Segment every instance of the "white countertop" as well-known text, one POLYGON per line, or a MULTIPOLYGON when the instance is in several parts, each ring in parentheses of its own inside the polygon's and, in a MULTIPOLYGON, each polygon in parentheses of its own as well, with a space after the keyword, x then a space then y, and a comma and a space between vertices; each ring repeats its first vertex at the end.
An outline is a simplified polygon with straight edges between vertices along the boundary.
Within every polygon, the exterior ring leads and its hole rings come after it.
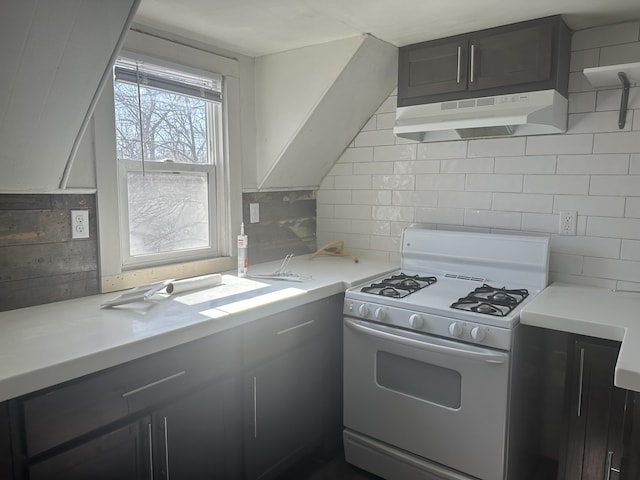
MULTIPOLYGON (((397 269, 399 265, 373 260, 361 259, 358 264, 347 258, 319 257, 310 261, 306 255, 292 258, 286 270, 307 277, 301 282, 240 278, 226 274, 222 277, 222 285, 174 296, 159 295, 150 300, 101 310, 100 304, 116 297, 122 292, 91 296, 0 313, 0 401, 12 398, 94 372, 292 308, 342 292, 350 286, 365 282, 387 272, 397 269)), ((279 267, 281 260, 250 267, 249 273, 271 273, 279 267)))
POLYGON ((521 312, 520 320, 523 324, 612 340, 621 341, 622 345, 616 365, 614 384, 619 387, 640 392, 640 293, 632 293, 616 292, 606 289, 569 284, 554 283, 548 287, 525 306, 521 312))

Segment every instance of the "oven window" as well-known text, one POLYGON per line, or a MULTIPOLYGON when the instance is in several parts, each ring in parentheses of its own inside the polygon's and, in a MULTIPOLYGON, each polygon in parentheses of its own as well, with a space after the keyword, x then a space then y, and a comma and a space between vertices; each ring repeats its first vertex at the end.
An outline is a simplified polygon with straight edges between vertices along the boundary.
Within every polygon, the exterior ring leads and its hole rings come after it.
POLYGON ((443 406, 456 409, 460 407, 461 401, 461 375, 457 371, 385 352, 377 351, 376 379, 378 384, 391 390, 443 406))

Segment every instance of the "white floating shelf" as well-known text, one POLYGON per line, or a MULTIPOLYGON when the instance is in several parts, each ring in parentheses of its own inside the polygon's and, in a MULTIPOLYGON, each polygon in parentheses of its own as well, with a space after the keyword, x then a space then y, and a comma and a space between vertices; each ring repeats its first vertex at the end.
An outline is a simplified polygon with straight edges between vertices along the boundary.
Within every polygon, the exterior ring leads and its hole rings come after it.
POLYGON ((583 73, 594 88, 607 87, 619 87, 621 82, 618 76, 618 72, 624 72, 626 75, 630 84, 640 84, 640 62, 631 63, 589 68, 584 69, 583 73))

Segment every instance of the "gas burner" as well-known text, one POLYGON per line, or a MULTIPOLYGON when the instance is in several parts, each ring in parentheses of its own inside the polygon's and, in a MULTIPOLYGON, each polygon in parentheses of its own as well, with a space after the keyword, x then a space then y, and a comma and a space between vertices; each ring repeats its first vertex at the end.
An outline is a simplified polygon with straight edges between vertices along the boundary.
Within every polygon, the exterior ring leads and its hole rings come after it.
POLYGON ((529 295, 527 289, 515 289, 497 288, 485 284, 477 288, 466 296, 461 298, 452 304, 451 308, 496 316, 505 316, 508 314, 529 295))
POLYGON ((366 287, 361 288, 361 292, 377 295, 396 298, 403 298, 414 292, 433 284, 437 282, 437 278, 417 275, 408 275, 403 273, 399 273, 383 279, 366 287))

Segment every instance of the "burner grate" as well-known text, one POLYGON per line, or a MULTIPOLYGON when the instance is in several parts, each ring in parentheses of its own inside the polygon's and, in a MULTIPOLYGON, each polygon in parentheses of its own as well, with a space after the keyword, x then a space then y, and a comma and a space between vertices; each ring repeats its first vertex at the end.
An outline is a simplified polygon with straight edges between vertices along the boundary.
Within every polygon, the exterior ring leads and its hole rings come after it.
POLYGON ((515 289, 497 288, 483 283, 483 285, 475 289, 466 296, 459 299, 450 306, 451 308, 483 314, 503 317, 507 315, 530 294, 526 289, 515 289))
POLYGON ((407 296, 414 292, 431 285, 437 282, 437 278, 432 276, 408 275, 403 273, 399 273, 362 288, 361 291, 365 293, 396 298, 402 298, 407 296))

